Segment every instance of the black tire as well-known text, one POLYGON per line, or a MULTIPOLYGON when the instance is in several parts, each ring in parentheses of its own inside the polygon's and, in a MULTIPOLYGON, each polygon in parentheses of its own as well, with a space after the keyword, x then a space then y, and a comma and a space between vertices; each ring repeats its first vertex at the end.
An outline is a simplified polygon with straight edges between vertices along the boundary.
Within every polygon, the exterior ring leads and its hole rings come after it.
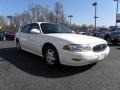
POLYGON ((119 43, 115 40, 114 40, 110 42, 114 45, 117 45, 119 43))
POLYGON ((109 44, 111 40, 110 36, 105 36, 104 40, 105 39, 109 44))
POLYGON ((51 67, 56 67, 60 65, 58 52, 55 47, 54 47, 51 45, 45 47, 45 51, 44 56, 46 64, 51 67))
POLYGON ((4 42, 6 39, 5 35, 3 38, 4 42))
POLYGON ((16 41, 16 50, 19 52, 21 52, 21 46, 19 41, 16 41))

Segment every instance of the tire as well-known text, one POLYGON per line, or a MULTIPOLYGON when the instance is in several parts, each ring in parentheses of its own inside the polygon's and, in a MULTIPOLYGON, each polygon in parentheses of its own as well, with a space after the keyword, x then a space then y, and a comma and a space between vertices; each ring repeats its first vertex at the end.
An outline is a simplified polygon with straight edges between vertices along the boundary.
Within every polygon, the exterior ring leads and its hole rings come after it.
POLYGON ((104 40, 105 39, 109 44, 111 40, 110 36, 105 36, 104 40))
POLYGON ((119 43, 115 40, 114 40, 110 42, 114 45, 117 45, 119 43))
POLYGON ((3 38, 4 42, 6 39, 5 35, 3 38))
POLYGON ((60 65, 58 52, 57 52, 56 48, 50 45, 51 46, 47 46, 45 49, 44 57, 47 65, 51 67, 55 67, 60 65))
POLYGON ((19 41, 16 41, 16 49, 19 53, 21 50, 21 46, 19 41))

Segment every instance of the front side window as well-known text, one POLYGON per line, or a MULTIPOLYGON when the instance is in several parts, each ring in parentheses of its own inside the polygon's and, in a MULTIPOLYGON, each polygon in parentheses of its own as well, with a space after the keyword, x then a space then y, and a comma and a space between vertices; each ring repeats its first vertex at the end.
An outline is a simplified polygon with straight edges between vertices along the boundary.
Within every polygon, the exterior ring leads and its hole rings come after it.
POLYGON ((64 26, 59 24, 55 24, 47 23, 42 23, 41 26, 42 31, 44 34, 53 33, 73 33, 72 30, 71 30, 64 26))
POLYGON ((33 23, 32 25, 31 23, 31 29, 38 29, 39 30, 40 29, 38 24, 37 23, 33 23))

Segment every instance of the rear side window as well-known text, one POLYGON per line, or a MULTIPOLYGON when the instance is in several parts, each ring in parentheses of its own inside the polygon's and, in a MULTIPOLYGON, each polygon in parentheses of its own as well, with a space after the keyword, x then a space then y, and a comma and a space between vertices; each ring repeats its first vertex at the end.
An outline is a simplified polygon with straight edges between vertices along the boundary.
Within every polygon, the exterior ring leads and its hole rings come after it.
POLYGON ((21 32, 28 33, 29 33, 30 25, 29 24, 25 26, 21 29, 21 32))

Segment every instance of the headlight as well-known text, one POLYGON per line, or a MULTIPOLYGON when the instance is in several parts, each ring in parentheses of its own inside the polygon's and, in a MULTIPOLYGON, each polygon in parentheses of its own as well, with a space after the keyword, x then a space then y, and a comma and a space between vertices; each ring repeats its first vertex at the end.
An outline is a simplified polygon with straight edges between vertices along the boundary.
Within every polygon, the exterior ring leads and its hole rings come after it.
POLYGON ((76 44, 71 44, 67 45, 64 45, 63 48, 64 50, 73 51, 77 51, 84 52, 92 50, 91 49, 90 45, 86 45, 76 44))

